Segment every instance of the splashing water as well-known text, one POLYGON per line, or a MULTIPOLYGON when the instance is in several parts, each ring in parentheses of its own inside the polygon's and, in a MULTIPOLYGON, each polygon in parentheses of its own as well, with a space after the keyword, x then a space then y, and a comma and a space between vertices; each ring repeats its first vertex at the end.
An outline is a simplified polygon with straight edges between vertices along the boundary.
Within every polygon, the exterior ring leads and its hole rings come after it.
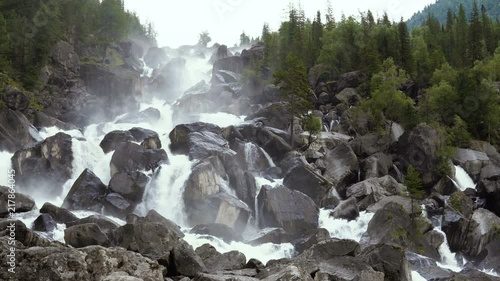
POLYGON ((11 162, 11 158, 13 154, 10 153, 5 151, 1 151, 3 152, 0 152, 0 185, 6 186, 9 182, 10 177, 8 171, 11 170, 12 166, 11 162))
POLYGON ((199 118, 200 122, 211 123, 221 127, 226 127, 231 125, 235 125, 239 124, 243 122, 246 116, 241 116, 239 117, 231 114, 220 112, 216 113, 202 113, 199 118))
POLYGON ((370 221, 374 215, 374 213, 369 213, 365 211, 361 212, 359 217, 355 220, 350 221, 342 219, 336 219, 329 216, 331 210, 320 209, 319 222, 319 227, 327 229, 329 231, 332 238, 346 239, 350 239, 355 240, 359 242, 362 236, 366 231, 368 227, 370 221))
POLYGON ((427 279, 426 279, 422 276, 416 271, 412 271, 411 273, 412 281, 427 281, 427 279))
POLYGON ((219 253, 224 253, 235 250, 244 254, 247 260, 254 258, 259 260, 265 264, 270 260, 284 258, 291 258, 295 253, 294 247, 291 243, 276 244, 268 243, 257 246, 253 246, 239 242, 232 242, 228 244, 218 238, 214 237, 189 233, 184 233, 187 235, 183 238, 195 249, 203 244, 208 243, 215 247, 219 253))
POLYGON ((435 228, 437 229, 435 230, 440 233, 444 237, 444 241, 440 246, 438 250, 439 253, 441 257, 441 263, 437 261, 437 265, 443 268, 452 270, 452 271, 456 272, 460 272, 462 269, 458 263, 457 261, 456 254, 451 252, 447 239, 446 234, 440 229, 435 228))
POLYGON ((468 188, 475 188, 475 184, 471 178, 467 173, 461 166, 457 165, 455 167, 455 174, 454 178, 456 182, 457 187, 462 191, 463 191, 468 188))

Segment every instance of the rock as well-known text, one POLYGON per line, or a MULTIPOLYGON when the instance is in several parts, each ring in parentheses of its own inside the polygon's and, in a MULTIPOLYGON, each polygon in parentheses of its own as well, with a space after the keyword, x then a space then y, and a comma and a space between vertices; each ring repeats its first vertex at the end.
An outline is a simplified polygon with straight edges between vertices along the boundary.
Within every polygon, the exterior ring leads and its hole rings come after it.
MULTIPOLYGON (((16 274, 5 271, 0 273, 0 279, 5 280, 19 281, 26 280, 53 280, 69 281, 76 280, 88 281, 93 280, 106 280, 114 272, 122 272, 127 274, 127 276, 135 277, 139 280, 152 281, 163 281, 163 272, 165 268, 156 262, 135 253, 118 248, 104 248, 100 246, 91 246, 79 249, 70 248, 70 247, 51 246, 49 247, 37 247, 25 249, 19 249, 19 257, 16 267, 16 274)), ((135 280, 137 279, 109 279, 114 281, 135 280)), ((6 253, 3 248, 2 252, 6 253)))
POLYGON ((241 57, 232 56, 234 57, 229 57, 220 59, 216 61, 213 65, 212 74, 213 75, 219 71, 220 70, 225 70, 233 72, 238 74, 242 74, 243 72, 243 61, 241 57))
POLYGON ((484 259, 479 266, 481 268, 494 270, 496 272, 500 272, 500 240, 496 239, 485 246, 486 252, 487 250, 487 255, 484 259))
POLYGON ((191 246, 184 240, 180 240, 174 247, 172 254, 173 256, 176 275, 181 275, 190 277, 194 277, 198 275, 203 272, 208 271, 202 260, 195 252, 191 246))
POLYGON ((315 266, 317 271, 314 275, 316 280, 352 280, 375 281, 380 281, 384 280, 384 273, 375 271, 370 265, 355 258, 350 256, 337 256, 323 262, 318 262, 315 266))
POLYGON ((208 123, 196 122, 197 123, 186 124, 182 124, 178 125, 170 132, 169 137, 171 142, 170 144, 170 148, 173 153, 180 154, 188 154, 190 149, 189 136, 191 133, 198 132, 206 131, 214 133, 220 135, 222 134, 222 129, 216 125, 208 123))
POLYGON ((276 131, 273 131, 271 128, 265 127, 257 131, 256 136, 256 143, 266 151, 271 157, 275 162, 279 162, 284 158, 286 154, 293 150, 291 146, 290 147, 289 141, 287 141, 282 137, 278 135, 276 131))
POLYGON ((313 200, 306 195, 298 191, 290 190, 286 188, 272 188, 268 186, 263 186, 257 198, 258 204, 259 219, 258 223, 260 228, 271 227, 281 227, 288 233, 295 235, 300 234, 312 228, 317 228, 318 224, 319 210, 316 206, 313 200))
POLYGON ((481 169, 486 166, 490 164, 491 162, 488 156, 484 152, 476 151, 469 149, 464 149, 458 148, 453 156, 453 161, 456 165, 460 165, 471 177, 476 183, 479 179, 479 175, 481 174, 481 169))
POLYGON ((484 152, 490 159, 496 165, 500 165, 500 154, 496 148, 488 142, 476 140, 472 140, 471 143, 470 148, 477 151, 484 152))
POLYGON ((361 260, 371 265, 374 270, 385 273, 384 280, 405 281, 411 281, 411 271, 406 256, 404 248, 391 244, 376 244, 363 249, 359 256, 361 260))
POLYGON ((54 230, 56 228, 57 224, 53 218, 48 214, 43 214, 43 213, 37 217, 33 223, 33 230, 35 231, 50 232, 54 230))
POLYGON ((36 129, 21 112, 12 110, 7 108, 0 109, 0 151, 5 151, 14 152, 20 149, 22 149, 37 142, 42 140, 36 129))
POLYGON ((341 93, 336 95, 337 100, 341 102, 350 106, 357 105, 361 100, 361 96, 357 93, 355 89, 351 88, 346 88, 339 92, 341 93))
POLYGON ((249 66, 253 61, 258 61, 263 59, 265 54, 265 45, 260 42, 259 42, 254 45, 252 45, 250 49, 244 49, 241 53, 241 57, 245 66, 249 66))
POLYGON ((345 196, 345 187, 357 179, 358 175, 358 160, 351 147, 347 144, 344 143, 339 145, 334 149, 327 152, 324 159, 326 167, 324 175, 327 179, 331 181, 334 186, 341 196, 345 196))
POLYGON ((288 243, 292 240, 290 236, 284 229, 280 228, 265 228, 256 233, 252 240, 245 242, 248 244, 255 246, 268 243, 277 244, 288 243))
POLYGON ((424 186, 431 186, 439 180, 440 176, 436 173, 439 160, 437 156, 437 152, 442 142, 442 139, 438 131, 425 124, 420 124, 410 131, 406 131, 400 138, 396 146, 399 159, 404 165, 405 167, 412 165, 417 171, 421 173, 424 186))
POLYGON ((299 261, 310 261, 317 262, 326 261, 334 257, 341 256, 350 256, 354 257, 358 255, 361 251, 360 245, 356 241, 352 240, 344 239, 331 238, 329 239, 323 240, 314 245, 302 253, 298 258, 299 261))
POLYGON ((283 130, 287 130, 291 119, 291 116, 288 109, 286 104, 281 102, 275 103, 267 104, 262 108, 256 112, 246 117, 244 121, 252 120, 258 118, 263 118, 265 126, 271 127, 283 130))
POLYGON ((330 73, 331 71, 329 66, 325 64, 319 64, 310 68, 308 72, 308 79, 311 86, 311 87, 315 88, 320 82, 327 82, 329 79, 331 75, 330 73))
POLYGON ((442 223, 442 231, 446 234, 448 243, 451 251, 454 252, 460 251, 462 248, 465 240, 467 236, 467 230, 469 223, 469 219, 464 217, 464 216, 453 209, 448 207, 446 207, 443 214, 442 223))
POLYGON ((190 230, 190 233, 193 233, 201 235, 208 235, 217 237, 222 239, 225 243, 229 244, 234 241, 239 242, 244 239, 232 229, 228 226, 223 224, 212 223, 210 224, 205 224, 197 225, 190 230))
POLYGON ((478 196, 485 198, 486 202, 486 206, 485 207, 489 210, 493 212, 498 216, 500 216, 500 178, 495 181, 486 179, 482 179, 477 186, 478 196))
POLYGON ((58 128, 65 131, 74 130, 79 130, 79 128, 71 124, 63 122, 60 120, 56 118, 49 116, 44 113, 40 111, 36 111, 34 114, 34 125, 37 129, 38 128, 57 127, 58 128))
POLYGON ((49 54, 50 58, 50 63, 47 70, 48 72, 47 82, 51 84, 61 86, 63 87, 67 85, 69 81, 75 79, 79 78, 80 70, 80 62, 79 57, 72 45, 64 41, 60 41, 53 45, 49 54))
POLYGON ((339 92, 347 88, 357 88, 357 87, 361 82, 362 81, 361 72, 357 71, 346 73, 345 73, 340 76, 337 82, 336 91, 339 92))
POLYGON ((161 113, 158 109, 150 107, 146 109, 137 113, 130 113, 121 118, 117 121, 115 122, 116 124, 125 123, 135 123, 133 124, 142 123, 155 122, 159 120, 161 117, 161 113))
POLYGON ((355 184, 348 187, 346 191, 346 198, 355 197, 360 204, 363 208, 362 209, 367 208, 369 204, 377 202, 386 196, 406 196, 407 194, 406 188, 401 184, 398 183, 395 179, 390 176, 386 176, 379 178, 370 178, 361 182, 355 184), (363 203, 368 200, 368 204, 363 203), (369 196, 371 198, 366 198, 369 196))
POLYGON ((131 172, 147 170, 146 171, 154 170, 163 164, 168 163, 168 157, 166 152, 162 149, 148 149, 134 143, 126 143, 119 147, 113 154, 110 165, 112 178, 116 174, 122 172, 131 173, 131 172))
POLYGON ((434 249, 439 250, 439 248, 445 241, 445 235, 440 231, 434 229, 430 231, 426 233, 425 232, 424 238, 434 249))
POLYGON ((63 133, 59 133, 51 137, 28 148, 17 151, 12 158, 12 166, 15 171, 16 177, 16 185, 22 186, 27 188, 31 194, 52 194, 57 195, 61 193, 63 184, 72 177, 72 163, 73 159, 72 146, 72 137, 63 133))
POLYGON ((290 189, 299 191, 305 194, 310 197, 314 201, 316 205, 319 205, 322 198, 324 198, 328 191, 331 187, 331 184, 322 176, 317 174, 310 165, 299 162, 288 171, 285 176, 283 183, 286 187, 290 189))
POLYGON ((236 251, 232 251, 222 254, 218 252, 214 247, 208 244, 204 244, 195 250, 196 254, 200 256, 204 263, 207 268, 208 272, 215 272, 219 271, 232 270, 243 269, 246 264, 246 257, 241 253, 236 251))
POLYGON ((389 172, 393 167, 392 157, 386 154, 382 153, 375 153, 367 158, 360 162, 361 178, 366 180, 366 179, 374 177, 376 178, 384 176, 389 174, 389 172))
POLYGON ((329 231, 323 228, 316 228, 318 229, 313 229, 306 232, 298 239, 292 242, 295 246, 295 250, 300 254, 322 241, 330 239, 330 236, 329 231))
POLYGON ((367 157, 373 155, 373 154, 387 151, 392 141, 391 137, 388 135, 379 136, 381 135, 374 133, 369 134, 357 137, 349 143, 355 153, 359 157, 367 157))
POLYGON ((117 193, 110 193, 105 196, 104 202, 104 208, 103 212, 108 215, 110 215, 122 219, 126 219, 127 215, 132 213, 135 209, 135 205, 133 205, 127 200, 117 193))
POLYGON ((472 215, 473 211, 473 203, 472 199, 467 196, 464 192, 458 191, 451 195, 448 201, 448 204, 455 210, 461 213, 464 217, 468 218, 472 215))
POLYGON ((96 212, 101 212, 107 192, 107 188, 97 176, 93 172, 88 169, 85 169, 73 185, 64 200, 62 207, 71 210, 88 210, 96 212))
POLYGON ((102 122, 103 117, 110 120, 121 114, 137 110, 137 104, 136 97, 141 90, 140 74, 135 71, 129 69, 125 66, 114 66, 102 64, 94 64, 90 63, 81 65, 81 77, 89 93, 94 96, 99 97, 99 100, 96 105, 100 110, 102 114, 96 114, 94 109, 85 115, 89 122, 94 123, 102 122))
POLYGON ((360 244, 365 248, 371 245, 387 243, 392 243, 396 244, 423 255, 438 259, 439 253, 422 239, 424 233, 433 228, 431 224, 429 226, 418 218, 411 219, 409 215, 399 203, 390 202, 377 211, 369 223, 367 230, 362 236, 360 244))
POLYGON ((7 86, 4 90, 4 92, 1 97, 6 106, 10 109, 16 111, 24 111, 29 107, 30 103, 30 101, 26 94, 21 91, 18 89, 12 86, 7 86))
POLYGON ((301 267, 300 267, 296 265, 289 265, 278 272, 260 280, 266 281, 283 280, 294 280, 309 281, 313 281, 310 274, 301 267))
POLYGON ((484 180, 483 179, 495 181, 500 179, 500 167, 498 166, 493 165, 489 165, 484 167, 481 169, 480 177, 480 180, 484 180))
POLYGON ((81 219, 79 219, 66 223, 66 226, 69 227, 78 225, 89 224, 96 224, 99 228, 102 233, 103 233, 110 239, 114 238, 114 234, 115 230, 121 226, 115 222, 107 217, 102 215, 92 215, 81 219))
MULTIPOLYGON (((412 207, 412 200, 410 197, 396 196, 386 196, 388 197, 383 197, 378 201, 374 204, 366 208, 366 211, 371 212, 376 212, 381 209, 385 206, 390 203, 396 203, 402 206, 405 212, 409 214, 414 213, 419 213, 421 210, 421 206, 419 201, 417 200, 413 200, 413 210, 412 207)), ((375 197, 377 196, 376 194, 375 197)))
POLYGON ((114 175, 109 183, 109 188, 112 192, 116 192, 132 203, 137 204, 141 202, 145 191, 150 179, 144 173, 140 172, 136 172, 128 173, 122 172, 114 175))
POLYGON ((76 248, 80 248, 92 245, 100 245, 106 247, 108 247, 112 244, 108 236, 102 232, 98 225, 93 223, 83 224, 75 225, 65 229, 64 234, 65 232, 64 238, 66 243, 76 248))
POLYGON ((485 209, 479 209, 475 210, 471 218, 470 227, 468 234, 468 238, 467 243, 464 244, 464 252, 469 255, 473 257, 479 256, 484 249, 486 245, 492 241, 498 239, 500 228, 500 218, 493 213, 485 209))
POLYGON ((0 218, 4 218, 9 217, 11 211, 17 213, 29 212, 35 208, 35 202, 33 198, 27 195, 15 192, 15 183, 13 188, 6 187, 4 186, 0 186, 0 218))
POLYGON ((240 74, 225 70, 217 70, 217 71, 213 73, 212 79, 212 83, 217 84, 224 84, 236 83, 240 82, 241 78, 240 74))
POLYGON ((213 133, 204 131, 205 132, 196 132, 189 134, 188 139, 189 145, 190 143, 189 156, 190 160, 197 159, 204 159, 211 156, 217 156, 229 151, 229 147, 227 141, 220 136, 213 133))
POLYGON ((172 231, 180 237, 184 237, 184 233, 182 232, 180 227, 174 222, 164 217, 154 210, 150 210, 144 218, 145 221, 155 223, 159 223, 166 227, 171 231, 172 231))
POLYGON ((350 197, 350 198, 346 200, 341 202, 337 205, 333 211, 330 216, 331 216, 337 219, 344 219, 349 221, 357 219, 359 216, 359 210, 357 205, 357 201, 355 197, 350 197))
POLYGON ((222 184, 220 175, 212 163, 208 161, 204 161, 192 167, 192 172, 187 180, 184 191, 183 196, 186 206, 190 206, 196 203, 194 201, 204 201, 209 196, 217 193, 220 191, 222 184))
POLYGON ((154 47, 150 47, 147 52, 143 59, 147 66, 154 69, 159 68, 163 65, 164 65, 168 62, 168 58, 167 54, 162 48, 154 47))
POLYGON ((154 142, 156 147, 147 147, 145 148, 150 148, 157 149, 161 148, 161 141, 160 141, 158 133, 152 130, 136 127, 132 127, 129 131, 137 142, 155 141, 154 142))
POLYGON ((132 142, 136 140, 135 139, 129 131, 123 131, 115 130, 105 135, 105 136, 99 145, 103 150, 103 152, 107 154, 108 153, 115 150, 120 146, 128 142, 132 142))
POLYGON ((40 210, 40 213, 49 215, 58 223, 62 223, 66 224, 70 222, 78 220, 78 217, 77 217, 72 213, 66 209, 58 207, 48 202, 44 204, 40 210))
MULTIPOLYGON (((18 249, 33 247, 41 247, 56 246, 54 245, 60 246, 60 243, 56 242, 52 242, 49 240, 40 236, 33 231, 26 227, 26 226, 23 222, 19 220, 6 219, 4 220, 0 220, 0 240, 4 237, 10 241, 13 241, 9 238, 12 234, 10 233, 15 233, 15 239, 18 243, 14 246, 18 249), (15 228, 14 232, 11 231, 15 228)), ((0 252, 0 258, 6 258, 6 256, 2 256, 2 252, 0 252)), ((4 251, 3 253, 7 254, 9 251, 4 251)), ((7 241, 5 241, 5 245, 7 245, 7 241)), ((9 248, 13 246, 10 244, 9 248)), ((0 246, 2 246, 1 242, 0 246)))

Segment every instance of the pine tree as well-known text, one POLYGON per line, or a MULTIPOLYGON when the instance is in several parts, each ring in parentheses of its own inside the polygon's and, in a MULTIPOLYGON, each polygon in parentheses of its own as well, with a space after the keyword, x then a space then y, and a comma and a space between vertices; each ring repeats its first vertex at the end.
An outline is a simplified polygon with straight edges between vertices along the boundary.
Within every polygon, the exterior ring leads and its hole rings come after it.
POLYGON ((467 40, 468 28, 464 5, 460 4, 459 9, 456 28, 456 44, 455 46, 457 50, 457 57, 456 66, 461 67, 465 66, 465 60, 467 53, 467 45, 468 47, 467 40))
POLYGON ((199 34, 199 38, 198 43, 200 46, 207 47, 208 43, 210 43, 212 39, 211 38, 208 32, 209 31, 205 31, 199 34))
POLYGON ((5 74, 9 72, 10 70, 10 62, 8 58, 10 48, 9 43, 9 36, 7 30, 6 22, 1 12, 0 15, 0 72, 2 72, 5 74))
POLYGON ((290 126, 291 128, 291 136, 290 143, 293 148, 294 146, 294 122, 295 118, 306 114, 311 107, 311 103, 309 101, 309 95, 310 93, 309 84, 305 68, 300 59, 292 54, 287 56, 286 63, 286 70, 277 72, 274 75, 274 84, 280 85, 280 94, 283 101, 287 102, 288 108, 291 118, 290 126))
POLYGON ((250 39, 245 33, 244 30, 240 36, 240 46, 246 46, 250 45, 251 40, 250 39))
POLYGON ((411 42, 410 37, 406 23, 406 21, 405 23, 401 17, 401 20, 398 26, 400 45, 401 64, 404 69, 405 69, 407 73, 412 74, 413 74, 414 70, 414 62, 412 53, 411 48, 411 42))
POLYGON ((470 20, 469 44, 469 50, 468 57, 470 65, 473 65, 475 61, 480 60, 484 57, 483 52, 483 34, 481 22, 478 8, 476 0, 474 0, 470 20))
POLYGON ((316 18, 313 23, 312 26, 312 48, 311 52, 312 58, 312 64, 314 64, 319 56, 320 51, 322 47, 322 42, 321 40, 323 36, 323 26, 321 20, 321 14, 318 10, 316 18))
POLYGON ((411 199, 412 215, 414 214, 413 201, 415 199, 422 199, 423 196, 425 192, 424 191, 423 186, 421 180, 421 176, 419 172, 411 165, 407 168, 407 173, 404 180, 404 184, 405 184, 410 194, 411 199))
POLYGON ((481 8, 481 19, 482 23, 483 37, 485 42, 485 46, 488 53, 489 54, 493 54, 495 51, 496 46, 497 42, 495 42, 495 39, 493 35, 491 21, 487 11, 484 5, 482 5, 481 8))

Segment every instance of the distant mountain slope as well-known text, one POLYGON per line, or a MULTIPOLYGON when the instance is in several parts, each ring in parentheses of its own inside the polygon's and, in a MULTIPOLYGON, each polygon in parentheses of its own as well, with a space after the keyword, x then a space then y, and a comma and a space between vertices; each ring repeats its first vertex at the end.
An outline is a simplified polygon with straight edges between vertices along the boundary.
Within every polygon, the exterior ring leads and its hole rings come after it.
MULTIPOLYGON (((469 16, 472 9, 473 0, 437 0, 435 4, 427 5, 423 10, 416 13, 409 19, 408 23, 408 27, 411 29, 420 25, 424 22, 428 15, 428 14, 432 14, 442 23, 446 22, 447 12, 450 8, 456 15, 458 12, 460 2, 464 5, 466 12, 467 16, 469 16)), ((480 9, 483 4, 488 12, 491 18, 496 19, 500 19, 500 0, 477 0, 478 6, 480 9)))

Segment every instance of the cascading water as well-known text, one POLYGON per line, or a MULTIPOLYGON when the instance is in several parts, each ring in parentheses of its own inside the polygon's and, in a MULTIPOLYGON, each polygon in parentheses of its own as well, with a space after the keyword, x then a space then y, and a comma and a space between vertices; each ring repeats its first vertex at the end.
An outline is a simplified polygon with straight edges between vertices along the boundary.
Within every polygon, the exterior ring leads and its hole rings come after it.
POLYGON ((330 217, 330 210, 320 209, 319 222, 319 227, 327 229, 329 231, 332 238, 347 239, 352 239, 360 242, 362 235, 366 232, 368 225, 374 214, 375 213, 369 213, 365 211, 361 212, 359 217, 355 220, 350 221, 343 219, 336 219, 330 217))
POLYGON ((467 173, 461 166, 457 165, 455 167, 455 171, 454 181, 455 181, 458 188, 462 191, 463 191, 468 188, 475 188, 475 184, 471 178, 467 173))

